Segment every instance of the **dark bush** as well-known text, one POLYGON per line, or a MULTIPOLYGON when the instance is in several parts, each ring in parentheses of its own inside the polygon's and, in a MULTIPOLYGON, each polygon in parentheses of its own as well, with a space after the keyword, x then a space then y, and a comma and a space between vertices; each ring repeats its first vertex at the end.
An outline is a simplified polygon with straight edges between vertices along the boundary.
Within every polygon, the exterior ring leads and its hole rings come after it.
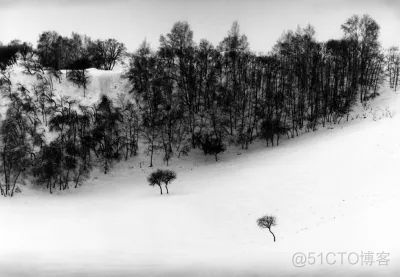
POLYGON ((219 137, 211 136, 207 134, 200 141, 201 147, 205 155, 214 155, 216 161, 218 161, 218 155, 226 150, 225 146, 221 138, 219 137))
POLYGON ((0 70, 4 70, 9 66, 15 64, 17 59, 18 47, 16 46, 0 46, 0 70))

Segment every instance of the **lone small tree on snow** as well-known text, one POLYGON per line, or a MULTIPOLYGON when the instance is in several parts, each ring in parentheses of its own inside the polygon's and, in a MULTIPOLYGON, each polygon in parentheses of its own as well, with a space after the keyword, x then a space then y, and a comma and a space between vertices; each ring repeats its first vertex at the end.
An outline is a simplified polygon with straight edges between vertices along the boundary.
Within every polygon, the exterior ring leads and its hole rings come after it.
POLYGON ((167 195, 169 193, 168 188, 168 184, 174 180, 176 179, 176 173, 174 171, 170 170, 162 170, 162 180, 165 184, 165 185, 167 191, 167 195))
POLYGON ((271 227, 276 225, 276 218, 273 216, 267 216, 267 215, 262 217, 257 220, 257 225, 261 228, 267 228, 272 235, 275 243, 276 239, 274 233, 271 231, 271 227))
POLYGON ((153 172, 148 176, 147 180, 150 186, 155 186, 155 185, 159 186, 161 195, 163 194, 161 184, 163 181, 163 174, 162 170, 159 169, 153 172))

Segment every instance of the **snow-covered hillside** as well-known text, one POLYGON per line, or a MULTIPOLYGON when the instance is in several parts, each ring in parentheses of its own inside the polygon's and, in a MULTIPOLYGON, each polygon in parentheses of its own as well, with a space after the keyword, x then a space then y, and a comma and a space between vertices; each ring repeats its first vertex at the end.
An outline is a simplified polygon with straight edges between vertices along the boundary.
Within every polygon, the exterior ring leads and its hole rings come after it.
MULTIPOLYGON (((118 64, 113 71, 98 70, 93 68, 94 69, 87 69, 88 83, 84 98, 84 89, 74 84, 66 78, 66 70, 61 70, 61 77, 59 80, 51 74, 46 73, 44 76, 52 83, 53 92, 57 99, 63 96, 76 100, 81 104, 86 105, 90 105, 97 102, 100 98, 101 95, 107 95, 116 100, 118 93, 128 93, 130 89, 127 79, 121 77, 125 69, 123 65, 118 64)), ((34 85, 38 85, 39 81, 35 75, 26 74, 22 65, 18 64, 13 66, 9 69, 10 75, 10 79, 12 83, 13 91, 15 91, 19 85, 24 85, 33 95, 34 91, 34 85)), ((8 99, 1 99, 0 104, 0 114, 4 116, 7 106, 8 99)))
MULTIPOLYGON (((400 274, 400 251, 398 215, 400 208, 400 96, 388 89, 371 104, 371 108, 364 111, 360 109, 356 114, 367 117, 284 141, 279 147, 266 148, 262 141, 252 145, 248 151, 232 148, 222 155, 218 163, 196 151, 179 160, 174 159, 169 166, 177 171, 178 179, 170 185, 170 194, 160 196, 158 190, 147 185, 146 177, 153 169, 147 167, 147 157, 141 155, 125 163, 118 164, 108 176, 95 171, 86 184, 79 189, 53 194, 24 187, 22 193, 13 198, 0 198, 0 276, 141 276, 266 276, 301 275, 341 276, 358 274, 362 276, 393 276, 400 274), (339 264, 307 265, 301 268, 293 266, 292 257, 295 252, 323 252, 390 252, 389 266, 339 264), (275 244, 268 232, 257 227, 256 220, 265 213, 277 216, 277 225, 273 229, 277 237, 275 244)), ((97 99, 99 93, 121 89, 124 84, 115 72, 108 73, 91 70, 92 82, 88 90, 88 99, 97 99)), ((66 85, 55 89, 81 95, 81 89, 70 90, 66 85)), ((156 167, 163 167, 161 159, 156 159, 156 167)))

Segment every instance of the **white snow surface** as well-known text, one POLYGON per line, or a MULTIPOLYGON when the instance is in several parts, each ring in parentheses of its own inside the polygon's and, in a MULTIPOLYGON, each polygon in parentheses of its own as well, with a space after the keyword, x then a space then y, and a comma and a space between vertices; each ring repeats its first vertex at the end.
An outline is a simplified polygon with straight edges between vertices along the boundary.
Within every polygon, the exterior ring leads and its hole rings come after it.
MULTIPOLYGON (((355 113, 366 119, 356 119, 283 141, 279 147, 267 148, 264 142, 256 142, 247 151, 232 146, 217 161, 194 150, 186 157, 173 159, 169 168, 176 170, 178 179, 169 186, 170 194, 161 196, 158 189, 147 186, 146 177, 155 168, 166 168, 158 156, 154 168, 148 167, 148 158, 143 154, 115 165, 111 173, 106 175, 96 170, 81 188, 51 194, 37 188, 22 185, 23 192, 12 198, 0 198, 0 276, 395 276, 400 274, 400 226, 397 213, 400 209, 400 96, 386 88, 367 110, 360 108, 355 113), (299 268, 292 265, 293 253, 362 252, 390 252, 390 261, 388 266, 340 264, 340 260, 334 265, 321 264, 309 265, 299 268), (256 219, 266 214, 276 215, 278 225, 272 228, 277 238, 275 243, 268 231, 257 228, 256 219)), ((90 69, 92 80, 86 101, 97 101, 99 94, 126 90, 126 83, 119 78, 120 72, 104 72, 90 69)), ((64 82, 56 89, 76 96, 82 90, 64 82)))

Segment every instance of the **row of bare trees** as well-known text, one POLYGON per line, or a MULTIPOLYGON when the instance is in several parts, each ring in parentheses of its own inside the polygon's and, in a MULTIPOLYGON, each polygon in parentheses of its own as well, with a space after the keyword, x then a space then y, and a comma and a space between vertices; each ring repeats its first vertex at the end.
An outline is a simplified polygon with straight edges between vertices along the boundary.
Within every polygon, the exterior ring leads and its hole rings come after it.
POLYGON ((64 37, 54 31, 47 31, 40 34, 36 51, 42 65, 47 68, 51 68, 55 70, 66 69, 70 69, 74 70, 77 64, 81 65, 87 63, 87 68, 92 67, 105 70, 112 70, 117 62, 124 56, 126 49, 123 43, 119 42, 115 39, 97 40, 93 40, 89 37, 85 35, 81 35, 76 33, 72 33, 71 37, 64 37))
POLYGON ((387 70, 386 68, 390 88, 394 89, 396 92, 398 87, 400 84, 400 52, 398 47, 392 47, 388 50, 386 58, 386 62, 387 70))
POLYGON ((224 150, 224 144, 234 142, 245 148, 257 137, 261 137, 273 145, 278 144, 281 136, 293 137, 303 131, 316 130, 319 125, 324 125, 328 122, 338 122, 343 118, 347 118, 354 104, 358 101, 363 103, 376 96, 383 80, 385 59, 378 42, 379 26, 370 16, 352 16, 342 26, 343 38, 320 42, 316 41, 314 28, 309 26, 284 33, 268 55, 256 55, 250 51, 247 37, 240 33, 239 25, 235 22, 225 38, 215 47, 205 39, 196 44, 193 40, 193 34, 187 22, 177 22, 168 34, 161 36, 159 50, 153 51, 145 41, 132 57, 129 70, 126 74, 132 85, 132 93, 139 106, 145 137, 150 155, 151 166, 153 153, 158 148, 162 148, 166 162, 174 153, 178 155, 194 147, 202 148, 204 153, 216 155, 224 150))

